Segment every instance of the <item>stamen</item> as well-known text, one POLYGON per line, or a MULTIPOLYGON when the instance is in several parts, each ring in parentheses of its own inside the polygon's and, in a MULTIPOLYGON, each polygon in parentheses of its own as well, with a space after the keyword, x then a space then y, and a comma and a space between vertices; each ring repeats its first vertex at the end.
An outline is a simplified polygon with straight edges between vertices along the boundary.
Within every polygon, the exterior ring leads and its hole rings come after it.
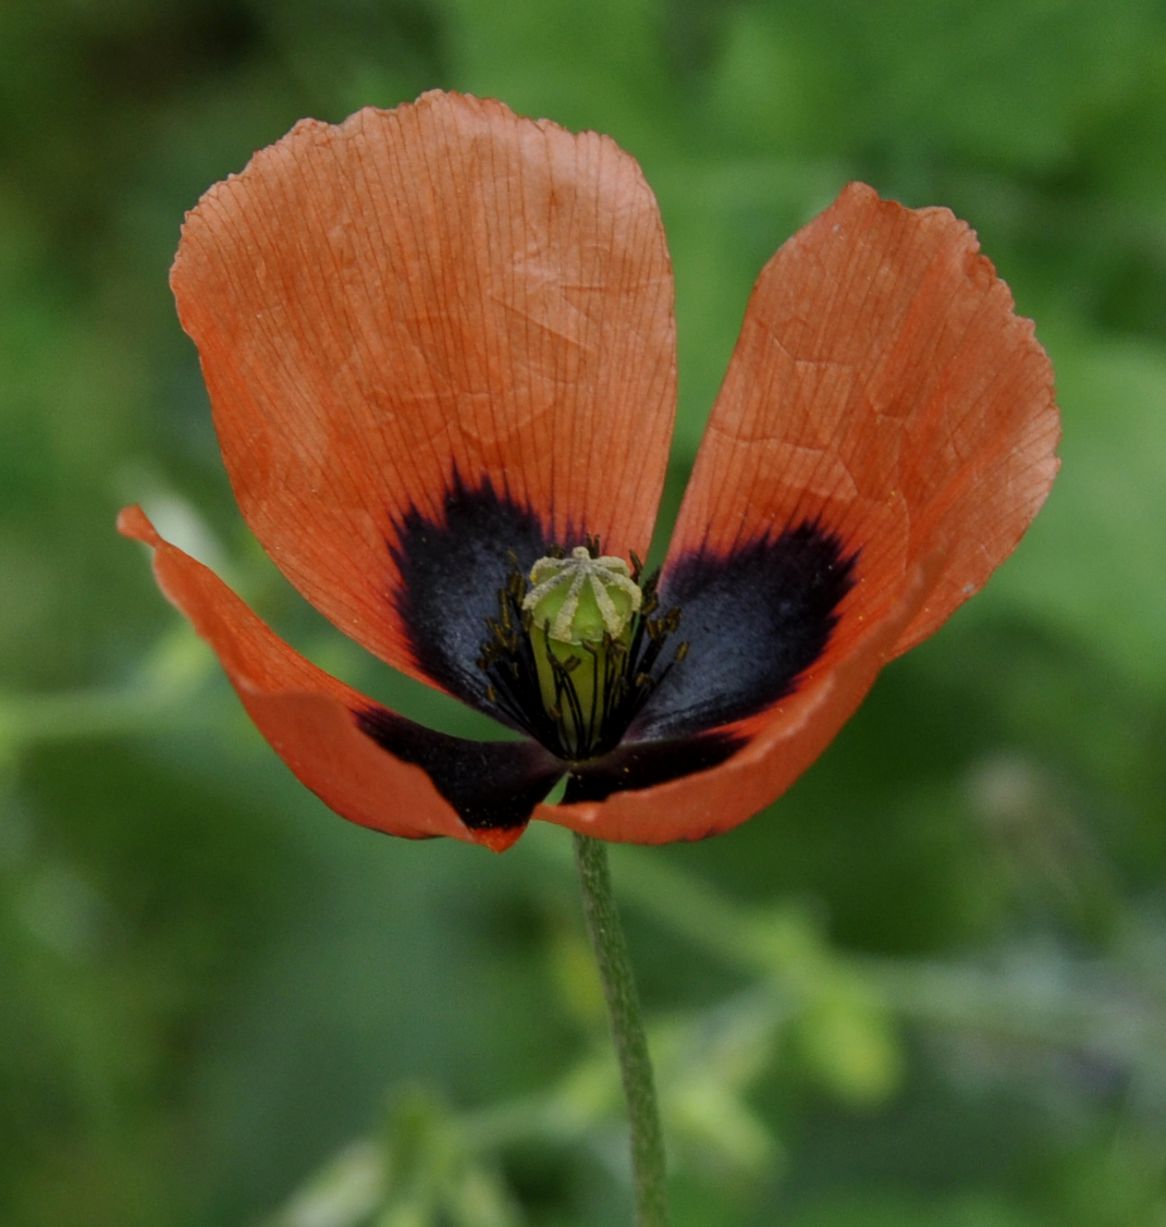
POLYGON ((665 641, 680 625, 678 608, 657 617, 656 574, 640 583, 644 566, 633 553, 631 569, 620 557, 602 555, 599 539, 590 537, 569 552, 555 546, 532 566, 528 582, 515 557, 498 595, 498 616, 486 620, 487 637, 480 649, 478 665, 487 676, 486 699, 507 719, 565 760, 578 761, 603 755, 616 746, 654 688, 688 652, 684 642, 663 668, 656 667, 665 641))

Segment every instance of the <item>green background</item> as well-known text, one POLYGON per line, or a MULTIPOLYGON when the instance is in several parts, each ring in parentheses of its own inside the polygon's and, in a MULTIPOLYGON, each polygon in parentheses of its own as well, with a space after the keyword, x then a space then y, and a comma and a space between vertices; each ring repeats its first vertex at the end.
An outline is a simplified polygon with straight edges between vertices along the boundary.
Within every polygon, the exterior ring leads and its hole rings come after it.
POLYGON ((305 113, 334 121, 366 102, 389 106, 437 85, 502 97, 519 111, 610 133, 639 159, 658 195, 675 260, 682 400, 668 493, 679 496, 757 271, 780 242, 856 177, 912 205, 945 203, 971 222, 1055 361, 1065 422, 1062 476, 1035 527, 989 587, 928 643, 888 670, 858 717, 786 799, 732 834, 698 845, 612 851, 665 1091, 677 1223, 805 1227, 1158 1227, 1166 1222, 1166 911, 1163 884, 1166 700, 1166 15, 1159 0, 699 3, 695 0, 477 3, 470 0, 20 3, 0 7, 0 1223, 137 1227, 265 1222, 300 1227, 622 1223, 629 1217, 623 1141, 599 999, 582 936, 564 831, 534 829, 504 858, 454 843, 392 841, 341 822, 293 781, 246 721, 206 650, 155 590, 141 549, 113 534, 117 507, 141 499, 168 532, 209 561, 307 654, 419 717, 456 722, 453 708, 385 675, 300 602, 242 527, 220 465, 193 348, 179 330, 165 281, 183 209, 305 113))

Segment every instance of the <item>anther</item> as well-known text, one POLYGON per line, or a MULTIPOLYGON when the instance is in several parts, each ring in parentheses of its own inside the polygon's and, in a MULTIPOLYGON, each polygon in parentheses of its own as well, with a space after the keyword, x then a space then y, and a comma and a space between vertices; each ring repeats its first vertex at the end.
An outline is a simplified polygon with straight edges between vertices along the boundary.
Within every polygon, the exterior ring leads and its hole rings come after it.
POLYGON ((688 643, 679 644, 673 659, 661 668, 658 663, 665 639, 679 626, 679 611, 672 608, 660 617, 655 575, 642 579, 643 563, 632 553, 630 566, 621 558, 603 555, 599 538, 589 536, 568 552, 555 545, 533 565, 528 578, 519 569, 517 557, 498 592, 498 615, 486 619, 487 640, 479 648, 478 666, 486 675, 485 699, 503 715, 565 760, 578 761, 602 755, 614 748, 655 687, 687 655, 688 643))

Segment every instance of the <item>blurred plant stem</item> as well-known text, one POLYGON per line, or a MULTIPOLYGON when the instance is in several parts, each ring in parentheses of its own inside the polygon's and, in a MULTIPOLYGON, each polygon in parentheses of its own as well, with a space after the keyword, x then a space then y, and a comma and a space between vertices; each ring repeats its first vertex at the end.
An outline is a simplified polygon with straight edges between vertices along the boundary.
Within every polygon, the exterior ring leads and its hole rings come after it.
POLYGON ((0 747, 22 748, 29 744, 85 738, 104 738, 188 724, 190 717, 178 711, 171 695, 148 690, 130 689, 117 691, 96 689, 27 695, 0 694, 0 747))
POLYGON ((577 833, 572 837, 588 932, 600 973, 629 1116, 637 1227, 667 1227, 665 1155, 654 1082, 640 1002, 626 942, 612 890, 605 843, 577 833))
MULTIPOLYGON (((797 1030, 838 1038, 837 1012, 849 1010, 860 1023, 880 1014, 936 1031, 966 1032, 1002 1043, 1043 1046, 1100 1060, 1125 1072, 1132 1085, 1157 1078, 1166 1066, 1166 994, 1148 994, 1114 968, 1067 957, 1054 974, 1038 974, 1022 956, 991 967, 848 954, 833 948, 808 917, 789 905, 752 909, 727 901, 653 851, 620 848, 621 890, 626 902, 751 979, 751 985, 714 1005, 654 1025, 651 1035, 668 1095, 670 1131, 682 1153, 715 1162, 741 1185, 772 1178, 782 1156, 770 1128, 751 1111, 747 1094, 797 1030)), ((618 1102, 611 1061, 590 1053, 555 1082, 536 1092, 467 1112, 430 1100, 430 1110, 445 1113, 445 1127, 428 1132, 454 1151, 453 1172, 489 1172, 495 1156, 506 1148, 534 1141, 571 1150, 594 1140, 618 1102)), ((408 1221, 427 1225, 448 1221, 462 1227, 516 1227, 522 1216, 475 1215, 463 1207, 448 1217, 393 1218, 410 1199, 420 1147, 364 1142, 347 1147, 269 1221, 266 1227, 352 1227, 408 1221)), ((559 830, 527 835, 525 844, 562 876, 570 869, 559 830)), ((831 1089, 847 1095, 845 1080, 835 1076, 831 1089)), ((875 1094, 890 1095, 895 1087, 875 1082, 875 1094)), ((606 847, 597 848, 606 870, 606 847)), ((410 1114, 407 1100, 396 1112, 410 1114)), ((589 855, 592 841, 580 840, 589 855)))
MULTIPOLYGON (((848 953, 834 948, 809 917, 793 906, 743 907, 649 851, 630 847, 621 851, 624 902, 657 920, 699 949, 780 991, 794 1012, 807 1008, 807 989, 841 980, 863 988, 897 1018, 929 1026, 970 1030, 1014 1041, 1043 1043, 1123 1065, 1136 1064, 1152 1054, 1166 1063, 1162 1026, 1166 1009, 1166 977, 1158 980, 1159 994, 1146 996, 1144 974, 1137 968, 1141 992, 1123 978, 1118 966, 1060 956, 1042 946, 1039 969, 1032 952, 1017 947, 996 966, 848 953)), ((550 841, 529 841, 547 858, 561 859, 550 841)))
POLYGON ((160 636, 128 683, 115 687, 24 694, 0 691, 0 760, 39 743, 103 738, 211 723, 211 716, 183 700, 210 674, 210 654, 203 650, 200 639, 187 628, 180 626, 160 636))

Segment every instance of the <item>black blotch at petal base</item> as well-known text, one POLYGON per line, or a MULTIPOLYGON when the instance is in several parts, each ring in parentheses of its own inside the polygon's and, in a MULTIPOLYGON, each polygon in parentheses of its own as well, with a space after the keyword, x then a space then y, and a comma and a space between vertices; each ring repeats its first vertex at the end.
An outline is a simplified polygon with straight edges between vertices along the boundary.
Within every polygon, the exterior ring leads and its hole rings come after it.
MULTIPOLYGON (((654 690, 618 748, 587 765, 562 762, 533 742, 471 742, 425 729, 378 707, 357 714, 361 728, 391 754, 422 767, 469 827, 502 828, 523 824, 557 778, 569 771, 568 801, 598 801, 622 789, 642 789, 719 765, 744 745, 744 739, 719 730, 769 707, 794 691, 801 675, 824 652, 838 620, 838 607, 853 586, 858 551, 848 553, 840 537, 812 519, 776 534, 768 533, 724 555, 701 550, 670 561, 659 584, 661 606, 683 610, 677 640, 688 641, 688 651, 654 690)), ((443 689, 499 719, 506 719, 486 697, 488 679, 477 663, 490 619, 498 615, 498 593, 516 561, 523 571, 551 550, 550 531, 535 512, 496 490, 488 479, 471 489, 456 471, 451 476, 439 522, 412 508, 398 518, 387 546, 401 578, 392 595, 419 669, 443 689)))
POLYGON ((486 697, 487 677, 477 666, 481 646, 487 635, 486 619, 498 615, 498 593, 512 568, 511 553, 525 572, 550 549, 546 530, 536 513, 496 491, 488 478, 478 488, 469 488, 455 470, 444 499, 444 519, 438 523, 411 507, 395 524, 395 537, 387 545, 402 581, 394 592, 394 605, 406 629, 413 656, 419 668, 441 688, 497 718, 503 718, 486 697))
POLYGON ((662 741, 626 742, 602 758, 584 764, 574 764, 567 781, 564 803, 602 801, 616 791, 644 789, 720 765, 746 744, 746 738, 726 733, 711 733, 698 736, 680 737, 662 741))
POLYGON ((564 773, 564 765, 532 741, 473 741, 428 729, 375 704, 354 712, 358 727, 384 750, 400 760, 419 767, 426 771, 440 795, 452 806, 467 827, 473 829, 512 829, 526 824, 532 812, 564 773))
POLYGON ((684 555, 668 565, 660 582, 661 605, 681 607, 681 622, 676 637, 689 643, 688 657, 671 670, 629 730, 630 739, 657 739, 707 731, 762 711, 795 690, 799 676, 822 654, 836 625, 838 606, 853 585, 857 552, 847 554, 840 538, 814 521, 806 521, 775 536, 767 534, 725 555, 702 551, 684 555))

